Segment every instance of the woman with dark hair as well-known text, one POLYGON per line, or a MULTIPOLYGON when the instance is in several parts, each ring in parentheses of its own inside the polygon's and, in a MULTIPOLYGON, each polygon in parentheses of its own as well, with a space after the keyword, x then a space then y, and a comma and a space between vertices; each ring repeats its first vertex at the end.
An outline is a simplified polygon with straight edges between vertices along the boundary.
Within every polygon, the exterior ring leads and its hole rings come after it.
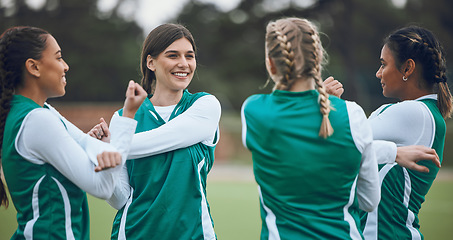
MULTIPOLYGON (((146 96, 145 91, 137 84, 131 81, 126 92, 126 100, 124 104, 124 117, 115 119, 111 127, 116 133, 112 138, 112 144, 108 144, 89 137, 62 116, 45 101, 49 98, 58 97, 65 95, 66 75, 69 67, 63 59, 61 50, 54 37, 42 29, 31 27, 15 27, 7 30, 0 37, 0 128, 2 165, 5 177, 17 214, 18 228, 11 239, 89 239, 89 218, 86 192, 100 198, 107 199, 112 195, 121 168, 116 166, 125 162, 136 124, 135 120, 131 119, 146 96), (104 168, 112 168, 101 172, 104 168)), ((7 205, 6 192, 0 181, 0 203, 7 205)))
POLYGON ((422 239, 424 235, 420 234, 418 214, 427 194, 440 168, 430 161, 422 161, 418 162, 423 172, 415 171, 395 163, 395 158, 399 153, 400 148, 396 152, 396 146, 420 145, 434 149, 438 154, 440 162, 442 161, 446 129, 445 119, 450 118, 452 111, 452 97, 447 84, 446 67, 445 57, 440 42, 431 31, 417 26, 410 26, 395 31, 385 39, 380 58, 381 65, 375 76, 381 81, 384 97, 400 99, 400 103, 383 105, 372 113, 368 119, 373 131, 374 140, 390 143, 388 148, 382 148, 376 152, 378 158, 382 197, 378 208, 372 212, 363 214, 362 223, 365 239, 422 239))
MULTIPOLYGON (((112 198, 108 200, 109 204, 119 210, 115 218, 112 231, 112 239, 216 239, 206 195, 207 175, 213 165, 214 157, 214 149, 219 139, 217 130, 221 112, 220 104, 214 96, 204 92, 190 93, 187 88, 193 77, 196 67, 196 46, 191 33, 184 27, 178 24, 163 24, 151 31, 144 42, 141 57, 142 85, 149 95, 137 112, 135 118, 138 122, 136 133, 133 138, 127 162, 121 176, 121 184, 116 188, 112 198)), ((92 130, 92 136, 97 132, 108 133, 107 125, 103 122, 92 130)), ((113 117, 114 119, 123 114, 123 110, 119 110, 113 117)))

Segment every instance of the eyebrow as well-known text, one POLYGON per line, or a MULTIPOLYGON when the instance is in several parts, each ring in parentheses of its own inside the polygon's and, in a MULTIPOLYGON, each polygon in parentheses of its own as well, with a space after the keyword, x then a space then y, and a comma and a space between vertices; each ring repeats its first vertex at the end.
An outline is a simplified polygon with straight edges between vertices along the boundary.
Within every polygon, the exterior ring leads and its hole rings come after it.
POLYGON ((54 54, 56 55, 60 53, 61 55, 62 51, 60 50, 59 50, 54 54))
MULTIPOLYGON (((170 50, 165 52, 166 54, 171 53, 178 53, 178 51, 174 50, 170 50)), ((192 50, 188 51, 185 53, 194 53, 194 51, 192 50)))

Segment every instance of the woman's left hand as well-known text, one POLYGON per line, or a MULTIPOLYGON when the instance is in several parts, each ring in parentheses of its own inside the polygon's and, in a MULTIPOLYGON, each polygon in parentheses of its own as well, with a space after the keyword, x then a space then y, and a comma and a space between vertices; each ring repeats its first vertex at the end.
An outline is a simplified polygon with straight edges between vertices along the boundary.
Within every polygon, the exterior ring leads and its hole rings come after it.
POLYGON ((440 168, 441 166, 439 158, 435 150, 424 146, 414 145, 409 146, 397 147, 397 155, 395 160, 397 164, 403 167, 413 170, 421 172, 429 172, 429 169, 425 166, 417 164, 418 161, 427 160, 433 162, 436 166, 440 168))
POLYGON ((104 142, 109 143, 110 141, 110 137, 111 135, 107 124, 103 118, 101 118, 100 121, 100 123, 93 127, 87 134, 94 138, 98 139, 104 142))

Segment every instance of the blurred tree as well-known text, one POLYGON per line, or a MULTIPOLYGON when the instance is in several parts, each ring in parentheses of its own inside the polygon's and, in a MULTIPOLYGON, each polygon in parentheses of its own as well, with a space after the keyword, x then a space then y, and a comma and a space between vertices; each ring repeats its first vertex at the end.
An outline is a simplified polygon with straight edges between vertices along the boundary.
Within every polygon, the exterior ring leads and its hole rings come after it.
POLYGON ((62 48, 63 56, 70 68, 67 74, 67 94, 57 101, 122 101, 127 83, 130 78, 140 82, 138 71, 140 50, 143 35, 142 31, 135 22, 125 20, 118 15, 114 9, 107 18, 98 11, 96 6, 97 0, 67 0, 63 1, 51 0, 46 0, 42 7, 35 9, 26 4, 26 0, 15 0, 9 5, 1 4, 0 15, 0 30, 4 30, 12 26, 23 25, 30 25, 43 28, 51 33, 57 40, 62 48))
MULTIPOLYGON (((266 24, 271 20, 286 16, 293 16, 307 18, 317 23, 322 34, 322 41, 329 55, 329 63, 326 67, 323 76, 333 75, 345 85, 344 99, 358 101, 366 110, 372 110, 384 102, 392 101, 383 97, 379 81, 375 76, 379 63, 382 39, 392 30, 410 23, 416 23, 434 31, 443 43, 447 54, 447 64, 451 65, 449 58, 453 52, 453 47, 446 44, 453 41, 453 20, 450 16, 450 11, 453 7, 453 0, 408 0, 401 6, 395 6, 392 0, 376 1, 352 0, 242 0, 236 8, 226 12, 219 10, 216 5, 196 0, 190 0, 178 17, 170 21, 185 24, 193 34, 199 47, 198 64, 198 73, 190 86, 190 91, 208 91, 219 97, 225 110, 232 109, 237 111, 246 97, 252 94, 271 91, 271 84, 263 89, 268 78, 264 64, 264 36, 266 24)), ((100 12, 97 8, 97 0, 46 0, 41 8, 32 8, 26 4, 27 0, 11 0, 7 2, 0 1, 0 30, 16 25, 34 25, 50 31, 58 40, 63 50, 65 59, 69 64, 67 95, 60 99, 66 101, 116 101, 123 99, 125 84, 130 78, 139 81, 139 62, 140 46, 143 39, 143 32, 136 24, 119 13, 120 8, 126 3, 136 4, 138 0, 117 0, 115 6, 108 12, 100 12)))
MULTIPOLYGON (((379 61, 382 39, 391 31, 412 22, 428 28, 437 33, 444 44, 451 42, 453 34, 453 21, 448 15, 453 6, 453 2, 446 0, 408 0, 406 5, 398 8, 391 1, 335 0, 313 0, 311 4, 301 5, 295 0, 278 1, 260 0, 242 0, 236 9, 223 13, 214 5, 191 0, 177 18, 173 20, 185 24, 192 32, 199 46, 198 67, 200 79, 195 79, 191 86, 192 91, 207 91, 216 94, 226 106, 238 110, 245 98, 254 93, 269 92, 270 86, 262 90, 267 78, 264 63, 264 36, 266 24, 271 20, 286 16, 293 16, 307 18, 317 23, 323 33, 322 41, 329 55, 329 62, 324 73, 324 77, 332 75, 344 83, 345 91, 343 98, 356 101, 368 110, 372 110, 384 102, 392 101, 383 97, 379 80, 374 76, 380 65, 379 61)), ((448 54, 452 49, 446 49, 448 54)))

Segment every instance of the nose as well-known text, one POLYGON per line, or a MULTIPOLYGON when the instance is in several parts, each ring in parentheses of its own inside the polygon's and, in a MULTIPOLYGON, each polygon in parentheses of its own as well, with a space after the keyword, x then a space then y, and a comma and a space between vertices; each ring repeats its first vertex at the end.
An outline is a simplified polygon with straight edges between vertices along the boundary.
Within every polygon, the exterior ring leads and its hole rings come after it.
POLYGON ((67 72, 69 70, 69 66, 63 59, 64 65, 64 72, 67 72))
POLYGON ((382 77, 382 73, 381 69, 383 68, 380 67, 376 73, 376 77, 379 79, 383 78, 382 77))
POLYGON ((178 63, 178 67, 179 67, 183 68, 188 67, 188 62, 186 58, 185 57, 181 57, 179 62, 178 63))

